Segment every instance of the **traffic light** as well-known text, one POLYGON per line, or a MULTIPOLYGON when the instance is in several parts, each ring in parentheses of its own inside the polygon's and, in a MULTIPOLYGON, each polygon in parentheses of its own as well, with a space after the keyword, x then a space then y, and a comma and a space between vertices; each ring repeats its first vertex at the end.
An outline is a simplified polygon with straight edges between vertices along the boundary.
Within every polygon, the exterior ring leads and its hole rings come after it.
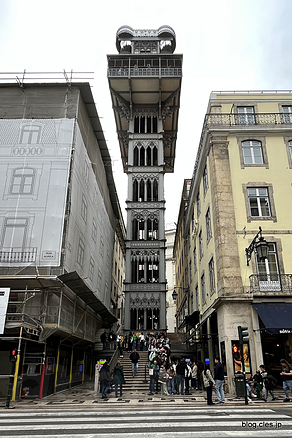
POLYGON ((248 327, 238 326, 238 330, 239 340, 240 345, 242 345, 248 342, 249 340, 248 335, 249 337, 248 331, 248 327))
POLYGON ((17 351, 16 349, 12 349, 10 353, 10 362, 16 362, 17 356, 17 351))

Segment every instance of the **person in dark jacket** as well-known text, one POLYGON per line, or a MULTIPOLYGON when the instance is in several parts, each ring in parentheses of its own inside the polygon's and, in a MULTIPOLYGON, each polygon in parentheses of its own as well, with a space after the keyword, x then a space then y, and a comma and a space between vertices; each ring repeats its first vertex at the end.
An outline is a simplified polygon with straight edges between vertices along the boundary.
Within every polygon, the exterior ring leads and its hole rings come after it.
POLYGON ((120 385, 120 397, 122 397, 122 385, 127 382, 125 382, 123 370, 123 366, 121 366, 121 362, 119 361, 117 361, 116 365, 113 371, 113 383, 115 386, 115 396, 118 397, 118 385, 120 385))
POLYGON ((132 363, 132 373, 133 377, 134 377, 138 370, 138 362, 140 357, 135 348, 130 355, 130 359, 132 363))
POLYGON ((181 385, 181 395, 183 395, 184 391, 185 373, 186 375, 187 366, 186 362, 184 358, 182 358, 178 363, 176 367, 177 383, 177 391, 179 395, 179 389, 181 385))
POLYGON ((215 359, 214 377, 215 383, 215 390, 217 398, 217 403, 219 404, 223 404, 225 403, 225 399, 223 387, 224 383, 224 370, 219 358, 217 356, 215 359))
POLYGON ((111 378, 110 369, 108 361, 106 361, 103 365, 100 371, 99 379, 101 383, 101 387, 102 397, 104 399, 108 397, 106 395, 110 387, 111 378))

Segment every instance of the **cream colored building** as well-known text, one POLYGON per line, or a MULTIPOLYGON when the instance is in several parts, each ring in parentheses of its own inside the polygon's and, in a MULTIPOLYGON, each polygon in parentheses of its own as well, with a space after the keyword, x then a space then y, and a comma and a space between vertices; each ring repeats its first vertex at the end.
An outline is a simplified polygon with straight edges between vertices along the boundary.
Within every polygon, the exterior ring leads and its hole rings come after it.
POLYGON ((111 310, 118 320, 116 328, 118 330, 122 328, 124 321, 124 301, 123 284, 125 277, 125 237, 126 233, 124 224, 122 223, 120 230, 116 230, 115 237, 113 256, 112 278, 111 301, 111 310))
POLYGON ((166 227, 165 233, 166 243, 165 257, 166 269, 167 292, 166 297, 166 309, 167 331, 173 334, 176 330, 176 317, 175 319, 176 311, 176 303, 172 296, 174 290, 175 284, 175 264, 173 256, 173 249, 176 230, 175 228, 175 224, 172 225, 174 226, 166 227))
POLYGON ((215 355, 219 354, 224 365, 230 393, 234 391, 234 372, 241 368, 238 364, 238 326, 248 326, 249 343, 244 346, 246 374, 254 374, 260 364, 264 363, 280 382, 279 361, 283 357, 290 360, 292 353, 292 255, 291 251, 292 239, 292 96, 290 92, 219 92, 211 94, 205 119, 191 183, 186 211, 183 216, 183 233, 184 245, 180 244, 179 251, 185 250, 184 272, 180 272, 180 280, 188 274, 188 295, 193 297, 192 306, 189 299, 189 315, 197 310, 200 314, 199 323, 188 337, 188 341, 193 343, 194 357, 203 360, 209 357, 211 365, 215 355), (262 235, 268 244, 268 259, 260 260, 255 247, 250 248, 251 260, 247 263, 246 250, 253 240, 257 245, 260 226, 262 235))

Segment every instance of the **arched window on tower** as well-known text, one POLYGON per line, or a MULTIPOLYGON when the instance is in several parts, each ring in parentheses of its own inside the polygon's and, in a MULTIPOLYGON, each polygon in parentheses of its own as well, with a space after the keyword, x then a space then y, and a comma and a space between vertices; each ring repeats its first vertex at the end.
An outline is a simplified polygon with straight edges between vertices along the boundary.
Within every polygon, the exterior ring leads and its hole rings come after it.
POLYGON ((135 147, 134 148, 134 166, 138 166, 139 164, 138 165, 139 161, 139 150, 137 146, 135 147))
POLYGON ((147 222, 147 240, 158 240, 158 220, 156 219, 148 219, 147 222))
POLYGON ((138 182, 136 179, 133 182, 133 201, 136 202, 138 201, 138 191, 139 187, 138 182))
POLYGON ((144 200, 145 188, 145 184, 143 178, 140 182, 139 198, 139 202, 143 202, 144 200))
POLYGON ((137 330, 137 309, 130 309, 130 322, 131 320, 130 324, 131 330, 137 330))
POLYGON ((158 201, 158 183, 156 179, 154 179, 153 186, 153 201, 158 201))
POLYGON ((155 283, 159 282, 159 261, 151 261, 147 262, 147 283, 155 283))

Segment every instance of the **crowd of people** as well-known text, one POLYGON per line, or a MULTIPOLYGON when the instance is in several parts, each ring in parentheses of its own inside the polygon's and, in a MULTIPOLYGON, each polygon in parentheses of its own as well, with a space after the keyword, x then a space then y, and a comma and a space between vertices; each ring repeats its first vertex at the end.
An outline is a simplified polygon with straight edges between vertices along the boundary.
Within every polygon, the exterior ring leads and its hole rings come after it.
MULTIPOLYGON (((216 404, 225 404, 224 385, 224 370, 219 357, 214 358, 214 377, 208 363, 203 364, 200 360, 196 363, 184 358, 179 359, 171 358, 171 345, 166 333, 136 333, 130 332, 124 335, 119 334, 112 340, 119 349, 121 359, 124 351, 130 352, 133 378, 137 373, 140 356, 138 351, 148 351, 149 391, 149 395, 158 394, 160 390, 162 396, 173 395, 189 395, 191 390, 206 390, 207 405, 213 405, 212 395, 214 388, 217 399, 216 404)), ((277 379, 262 365, 261 365, 254 375, 246 384, 247 401, 252 401, 252 397, 256 397, 267 402, 269 394, 275 400, 274 390, 277 386, 277 379)), ((118 396, 118 389, 120 389, 120 396, 122 396, 122 386, 125 382, 122 365, 118 360, 114 368, 110 370, 109 363, 105 362, 100 371, 100 378, 102 398, 106 398, 111 384, 115 386, 115 395, 118 396)), ((290 401, 289 390, 292 398, 292 367, 285 359, 281 359, 280 363, 282 367, 281 375, 283 379, 283 389, 286 397, 283 402, 290 401)), ((106 342, 104 336, 102 341, 106 342)))

